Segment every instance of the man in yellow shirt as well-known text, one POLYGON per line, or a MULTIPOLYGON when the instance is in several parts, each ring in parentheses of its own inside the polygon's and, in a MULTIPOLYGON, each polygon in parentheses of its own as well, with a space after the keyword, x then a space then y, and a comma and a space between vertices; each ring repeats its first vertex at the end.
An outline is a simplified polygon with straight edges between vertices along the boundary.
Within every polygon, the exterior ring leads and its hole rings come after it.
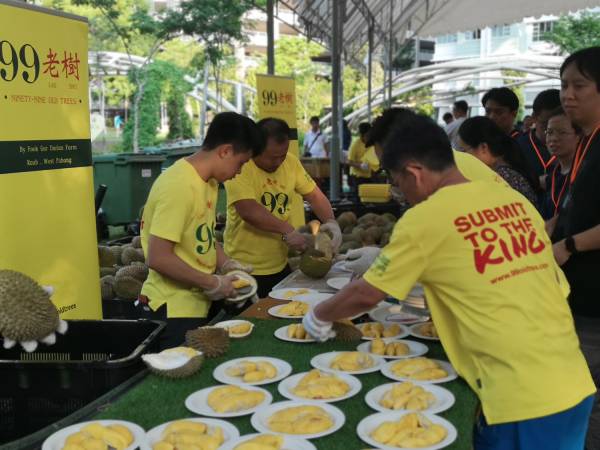
POLYGON ((306 330, 315 338, 326 339, 331 336, 331 322, 370 310, 388 295, 404 299, 417 281, 423 285, 433 321, 451 363, 479 397, 483 411, 474 433, 474 450, 560 450, 583 449, 587 423, 596 390, 582 354, 567 301, 568 283, 553 258, 552 245, 544 229, 544 221, 533 206, 522 195, 495 182, 468 181, 456 166, 449 141, 443 130, 427 117, 415 115, 406 119, 384 143, 382 164, 413 207, 397 222, 390 241, 363 278, 351 283, 330 299, 315 306, 303 320, 306 330))
POLYGON ((358 129, 359 133, 359 137, 353 142, 348 154, 348 163, 350 166, 350 184, 354 195, 358 196, 358 188, 361 184, 370 182, 373 174, 379 170, 380 164, 373 146, 367 146, 366 144, 371 126, 367 121, 359 124, 358 129))
POLYGON ((166 320, 167 328, 161 337, 160 345, 163 349, 179 345, 184 341, 185 331, 205 324, 212 302, 234 295, 233 276, 215 275, 218 270, 223 273, 235 268, 241 268, 240 264, 228 258, 214 237, 218 184, 234 177, 253 154, 261 151, 263 143, 259 130, 251 119, 235 113, 221 113, 214 118, 208 130, 201 150, 186 158, 181 159, 159 176, 153 185, 143 212, 141 231, 142 245, 150 271, 149 275, 142 288, 140 299, 143 317, 150 319, 166 320))
POLYGON ((298 193, 310 204, 315 214, 323 224, 321 229, 330 231, 333 237, 333 243, 336 251, 341 242, 341 232, 334 217, 330 202, 307 173, 296 156, 288 153, 290 129, 284 120, 268 118, 258 122, 266 144, 264 151, 246 164, 239 175, 225 184, 227 192, 227 222, 224 238, 226 253, 244 264, 252 265, 254 275, 258 283, 258 296, 263 299, 276 284, 288 275, 290 271, 287 261, 288 249, 303 251, 306 245, 305 237, 295 230, 290 223, 290 212, 292 207, 293 193, 298 193))

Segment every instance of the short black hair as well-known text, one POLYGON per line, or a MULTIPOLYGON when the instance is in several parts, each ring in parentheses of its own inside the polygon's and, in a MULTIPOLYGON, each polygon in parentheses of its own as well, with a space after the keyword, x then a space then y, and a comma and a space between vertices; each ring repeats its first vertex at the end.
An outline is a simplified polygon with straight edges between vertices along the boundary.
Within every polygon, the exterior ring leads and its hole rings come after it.
POLYGON ((494 101, 502 106, 507 108, 511 111, 517 111, 519 107, 519 102, 518 98, 514 92, 510 89, 506 87, 500 87, 496 88, 493 88, 486 92, 482 99, 482 106, 484 107, 488 100, 494 101))
POLYGON ((309 123, 311 123, 315 121, 320 122, 320 120, 318 116, 312 116, 311 118, 310 116, 309 123))
POLYGON ((270 118, 265 118, 259 121, 257 124, 262 133, 265 144, 269 138, 273 139, 278 143, 282 143, 285 141, 290 139, 291 131, 289 125, 283 120, 278 118, 268 117, 270 118))
POLYGON ((576 51, 567 57, 560 68, 560 75, 562 79, 563 73, 568 66, 573 63, 576 65, 577 69, 583 76, 596 83, 597 90, 600 91, 600 47, 596 46, 594 47, 590 47, 576 51))
POLYGON ((546 89, 548 90, 541 91, 535 98, 532 106, 534 115, 538 115, 543 111, 553 110, 561 106, 560 97, 560 91, 557 89, 546 89))
POLYGON ((466 114, 468 111, 468 107, 469 109, 468 103, 464 100, 459 100, 453 103, 453 107, 457 110, 462 112, 466 114))
POLYGON ((358 125, 358 131, 360 136, 364 136, 366 134, 370 131, 372 127, 370 123, 366 122, 363 122, 358 125))
POLYGON ((260 131, 255 122, 249 118, 234 112, 222 112, 215 116, 209 126, 201 148, 206 151, 211 151, 220 145, 229 144, 233 146, 234 153, 244 153, 251 152, 254 156, 261 152, 264 146, 264 142, 260 131))
POLYGON ((383 144, 396 125, 400 125, 403 121, 415 115, 415 113, 409 109, 405 108, 396 107, 394 108, 390 108, 384 111, 382 115, 376 118, 373 123, 372 127, 368 134, 367 139, 366 146, 372 146, 376 144, 383 144))
POLYGON ((443 113, 443 120, 453 119, 453 117, 452 113, 448 112, 447 111, 444 115, 443 113))
POLYGON ((416 160, 432 171, 440 172, 455 165, 452 147, 445 131, 430 118, 423 115, 412 114, 401 121, 395 123, 383 145, 382 165, 387 170, 393 171, 400 169, 407 161, 416 160))
MULTIPOLYGON (((564 116, 568 118, 568 117, 562 106, 559 106, 551 111, 550 116, 549 114, 548 120, 549 120, 554 117, 560 116, 564 116)), ((583 135, 583 131, 581 127, 580 126, 569 119, 572 127, 578 135, 583 135)))

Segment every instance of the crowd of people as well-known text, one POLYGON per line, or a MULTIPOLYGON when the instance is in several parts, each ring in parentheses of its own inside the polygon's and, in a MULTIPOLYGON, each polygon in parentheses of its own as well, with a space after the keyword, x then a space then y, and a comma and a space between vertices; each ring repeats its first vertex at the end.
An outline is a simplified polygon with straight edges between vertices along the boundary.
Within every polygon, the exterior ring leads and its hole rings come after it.
MULTIPOLYGON (((355 251, 354 271, 361 276, 329 299, 316 305, 302 320, 306 331, 320 341, 332 338, 332 322, 370 310, 388 295, 403 300, 416 282, 423 284, 431 316, 450 361, 482 403, 472 438, 475 450, 600 450, 600 408, 595 393, 600 380, 600 287, 592 279, 600 270, 600 46, 570 54, 560 69, 561 89, 542 92, 534 102, 531 129, 521 132, 514 129, 519 99, 507 88, 491 89, 482 99, 487 117, 469 117, 466 101, 454 104, 453 119, 443 130, 431 119, 400 107, 387 110, 371 124, 360 124, 360 137, 349 147, 352 175, 360 183, 371 170, 385 169, 393 186, 412 206, 396 224, 389 244, 382 249, 367 247, 355 251)), ((287 250, 302 250, 308 245, 291 220, 294 202, 307 201, 332 237, 335 252, 343 238, 329 201, 306 172, 297 157, 288 152, 290 130, 285 122, 271 117, 257 123, 236 113, 221 113, 211 123, 201 151, 174 164, 159 177, 152 188, 142 218, 142 245, 151 271, 139 298, 145 317, 167 320, 162 346, 179 345, 186 330, 204 324, 220 301, 234 295, 234 276, 227 275, 231 269, 254 271, 262 297, 289 272, 287 250), (214 237, 217 187, 222 181, 227 189, 228 214, 223 248, 214 237)), ((305 151, 320 151, 324 142, 317 120, 304 144, 305 151)))

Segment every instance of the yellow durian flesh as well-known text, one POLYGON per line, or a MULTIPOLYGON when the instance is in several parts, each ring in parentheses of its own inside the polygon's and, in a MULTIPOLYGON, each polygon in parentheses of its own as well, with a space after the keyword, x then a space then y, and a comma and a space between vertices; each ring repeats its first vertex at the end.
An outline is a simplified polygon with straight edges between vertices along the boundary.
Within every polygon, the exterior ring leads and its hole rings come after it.
POLYGON ((348 371, 348 372, 357 371, 372 367, 374 363, 373 359, 367 354, 360 352, 343 352, 334 358, 330 365, 331 368, 335 370, 348 371))
POLYGON ((314 369, 302 378, 296 387, 292 389, 292 392, 299 397, 310 399, 325 399, 338 398, 344 396, 350 390, 350 386, 344 381, 332 374, 326 374, 314 369))
POLYGON ((298 406, 284 409, 273 414, 268 420, 268 425, 271 430, 282 433, 291 434, 315 434, 330 429, 334 424, 332 418, 321 408, 317 406, 298 406))
POLYGON ((237 446, 236 446, 234 450, 280 450, 284 443, 284 439, 282 436, 270 435, 260 435, 237 446))
POLYGON ((386 421, 380 425, 371 433, 371 437, 378 442, 386 445, 404 448, 419 448, 432 446, 442 441, 447 436, 447 431, 443 426, 432 423, 423 416, 417 413, 405 414, 400 420, 394 422, 390 421, 386 421))
POLYGON ((236 386, 225 386, 213 390, 208 396, 207 401, 208 405, 215 411, 219 413, 225 413, 234 412, 251 409, 264 401, 265 395, 263 392, 257 391, 246 390, 236 386))

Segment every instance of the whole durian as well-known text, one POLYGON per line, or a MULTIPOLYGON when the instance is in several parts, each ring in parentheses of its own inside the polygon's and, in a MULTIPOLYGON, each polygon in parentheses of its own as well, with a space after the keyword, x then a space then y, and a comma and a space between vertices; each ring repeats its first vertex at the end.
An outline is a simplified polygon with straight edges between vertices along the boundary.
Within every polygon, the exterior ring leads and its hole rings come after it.
POLYGON ((131 247, 125 247, 121 255, 121 259, 124 265, 129 265, 133 262, 144 262, 145 260, 144 255, 142 249, 138 249, 131 247))
POLYGON ((144 263, 138 262, 133 262, 131 265, 120 268, 116 273, 116 277, 119 278, 124 276, 128 276, 136 279, 142 282, 144 282, 148 276, 149 272, 148 267, 144 263))
POLYGON ((137 279, 130 276, 121 276, 115 278, 115 282, 113 286, 114 291, 116 296, 121 299, 126 300, 136 300, 138 297, 141 291, 143 283, 137 279))
POLYGON ((112 275, 116 275, 117 271, 118 271, 118 267, 114 266, 112 267, 100 267, 100 276, 101 278, 105 276, 112 275))
POLYGON ((221 328, 208 326, 190 330, 186 332, 186 345, 202 352, 207 357, 216 357, 225 354, 229 347, 230 339, 227 330, 221 328))
POLYGON ((111 275, 107 275, 100 279, 101 293, 101 300, 114 300, 115 296, 114 288, 113 288, 115 281, 115 277, 111 275))
POLYGON ((338 321, 333 323, 332 329, 336 332, 335 340, 345 342, 349 342, 360 341, 362 338, 362 333, 352 322, 348 320, 338 321))
POLYGON ((118 265, 122 264, 121 256, 123 249, 120 245, 109 246, 110 251, 112 252, 116 259, 116 264, 118 264, 118 265))
POLYGON ((131 242, 133 248, 142 248, 141 242, 141 238, 138 234, 138 236, 134 236, 131 242))
POLYGON ((115 256, 108 246, 98 246, 99 262, 100 267, 111 267, 117 264, 117 260, 115 256))
POLYGON ((67 328, 66 322, 61 320, 57 310, 50 298, 50 293, 29 276, 13 270, 0 270, 0 334, 4 339, 4 348, 11 348, 16 342, 20 342, 26 351, 33 351, 37 346, 37 340, 52 345, 55 341, 55 332, 64 333, 67 328))
POLYGON ((177 347, 164 350, 157 354, 146 354, 141 356, 150 371, 158 375, 170 378, 184 378, 192 375, 198 371, 201 367, 204 359, 202 353, 194 349, 187 347, 177 347))

